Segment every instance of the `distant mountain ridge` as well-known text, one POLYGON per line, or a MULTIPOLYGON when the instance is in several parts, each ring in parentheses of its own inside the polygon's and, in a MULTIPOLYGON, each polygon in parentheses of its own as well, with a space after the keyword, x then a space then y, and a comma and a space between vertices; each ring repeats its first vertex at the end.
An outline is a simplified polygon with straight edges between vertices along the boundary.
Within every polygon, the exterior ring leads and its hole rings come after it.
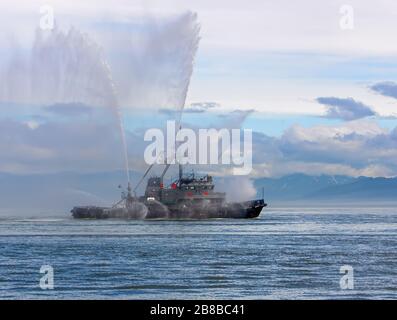
POLYGON ((263 187, 265 197, 268 201, 275 200, 288 200, 327 201, 325 200, 374 201, 381 200, 393 201, 397 200, 397 178, 385 178, 359 177, 357 178, 345 176, 330 176, 326 175, 316 176, 311 176, 303 174, 295 174, 277 178, 263 178, 255 180, 255 186, 258 191, 258 196, 261 195, 263 187))
MULTIPOLYGON (((0 173, 0 209, 6 212, 15 209, 26 211, 46 209, 61 213, 68 213, 74 205, 109 205, 120 199, 120 190, 116 187, 121 183, 125 183, 125 173, 121 171, 115 172, 108 172, 84 174, 67 172, 54 174, 42 174, 20 175, 0 173)), ((351 201, 360 203, 367 201, 384 202, 397 200, 397 178, 382 178, 335 176, 322 175, 318 176, 311 176, 303 174, 294 174, 278 178, 260 178, 252 180, 257 191, 257 196, 261 198, 263 186, 265 200, 270 204, 281 203, 292 201, 296 201, 324 203, 328 201, 337 204, 351 201)), ((131 172, 131 179, 133 183, 141 179, 141 173, 131 172)), ((145 186, 143 182, 137 194, 142 194, 145 186)), ((220 190, 219 178, 215 178, 215 183, 220 190)), ((241 190, 242 195, 246 190, 241 190)))

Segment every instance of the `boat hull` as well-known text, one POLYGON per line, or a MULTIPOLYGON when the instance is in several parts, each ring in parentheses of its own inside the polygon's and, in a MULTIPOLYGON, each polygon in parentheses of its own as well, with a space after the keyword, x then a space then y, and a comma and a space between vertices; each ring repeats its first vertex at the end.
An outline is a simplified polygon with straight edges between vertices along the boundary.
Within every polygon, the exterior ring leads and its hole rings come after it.
POLYGON ((257 218, 260 214, 263 208, 267 206, 263 200, 255 200, 246 202, 225 204, 217 207, 211 206, 204 207, 202 206, 185 206, 178 208, 169 208, 156 202, 134 202, 130 208, 111 208, 90 206, 86 207, 75 207, 71 210, 73 218, 78 219, 228 219, 244 219, 257 218))

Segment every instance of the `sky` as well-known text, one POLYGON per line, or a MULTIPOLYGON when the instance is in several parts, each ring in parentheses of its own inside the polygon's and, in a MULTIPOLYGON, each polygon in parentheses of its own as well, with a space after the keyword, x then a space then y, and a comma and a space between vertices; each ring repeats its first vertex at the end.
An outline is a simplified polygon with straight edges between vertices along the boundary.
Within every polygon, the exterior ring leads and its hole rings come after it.
POLYGON ((184 126, 235 126, 252 129, 254 133, 254 169, 252 177, 279 176, 297 172, 315 175, 323 174, 359 176, 397 176, 397 42, 395 38, 397 27, 397 3, 391 0, 369 1, 320 1, 218 0, 117 1, 15 0, 1 1, 0 38, 0 151, 0 171, 19 174, 70 171, 84 172, 113 170, 123 167, 116 112, 108 106, 117 97, 127 134, 130 167, 144 171, 142 156, 145 145, 142 138, 146 128, 162 126, 182 104, 186 93, 186 111, 183 118, 184 126), (48 4, 54 11, 56 30, 51 33, 38 30, 43 13, 39 9, 48 4), (190 84, 185 93, 184 83, 190 84), (346 29, 346 16, 350 25, 346 29))

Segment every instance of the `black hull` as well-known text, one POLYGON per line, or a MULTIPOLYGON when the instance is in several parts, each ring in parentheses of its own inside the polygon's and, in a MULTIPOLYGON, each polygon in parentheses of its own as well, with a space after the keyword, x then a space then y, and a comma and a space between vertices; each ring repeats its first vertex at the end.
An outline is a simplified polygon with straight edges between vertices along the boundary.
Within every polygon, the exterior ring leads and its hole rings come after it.
POLYGON ((85 207, 76 207, 71 210, 73 218, 78 219, 165 219, 248 219, 257 218, 260 214, 262 210, 266 205, 263 200, 256 200, 247 202, 226 204, 218 207, 193 207, 173 208, 169 208, 159 203, 145 202, 147 203, 135 202, 130 209, 122 208, 85 207))

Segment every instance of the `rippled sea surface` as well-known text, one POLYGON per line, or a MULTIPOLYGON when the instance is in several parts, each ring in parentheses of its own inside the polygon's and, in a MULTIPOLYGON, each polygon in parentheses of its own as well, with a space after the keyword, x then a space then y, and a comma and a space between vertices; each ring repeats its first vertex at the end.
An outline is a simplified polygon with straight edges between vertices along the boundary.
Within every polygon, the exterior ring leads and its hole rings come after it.
POLYGON ((69 218, 0 218, 0 299, 7 299, 185 299, 397 299, 397 208, 341 208, 305 209, 278 208, 265 210, 259 219, 251 220, 175 221, 80 221, 69 218), (54 269, 54 290, 40 290, 39 282, 43 274, 39 273, 41 265, 51 265, 54 269), (344 290, 340 289, 340 268, 343 264, 353 266, 354 290, 344 290))

